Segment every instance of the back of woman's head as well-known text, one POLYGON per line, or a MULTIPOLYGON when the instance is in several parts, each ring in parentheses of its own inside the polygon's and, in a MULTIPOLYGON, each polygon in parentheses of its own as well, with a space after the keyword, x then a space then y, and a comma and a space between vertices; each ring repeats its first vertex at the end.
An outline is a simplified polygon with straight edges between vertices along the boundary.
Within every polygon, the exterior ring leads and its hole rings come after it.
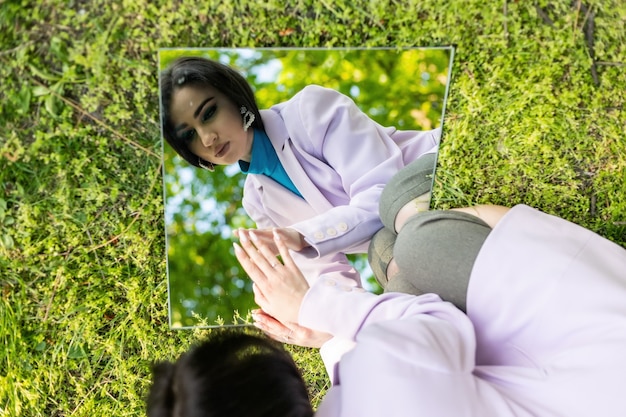
POLYGON ((223 331, 213 334, 209 339, 185 354, 175 363, 163 362, 156 365, 153 369, 153 382, 148 399, 148 417, 283 417, 309 417, 313 415, 306 388, 298 369, 291 357, 280 345, 268 339, 230 331, 223 331))
POLYGON ((178 89, 189 86, 194 87, 210 86, 223 94, 238 108, 243 106, 255 115, 254 120, 250 127, 263 130, 264 128, 252 89, 247 81, 242 75, 232 68, 215 61, 200 57, 182 57, 177 59, 164 70, 160 74, 161 116, 161 121, 164 137, 176 152, 188 162, 199 168, 198 157, 191 152, 184 140, 177 136, 170 117, 170 110, 173 95, 178 89))

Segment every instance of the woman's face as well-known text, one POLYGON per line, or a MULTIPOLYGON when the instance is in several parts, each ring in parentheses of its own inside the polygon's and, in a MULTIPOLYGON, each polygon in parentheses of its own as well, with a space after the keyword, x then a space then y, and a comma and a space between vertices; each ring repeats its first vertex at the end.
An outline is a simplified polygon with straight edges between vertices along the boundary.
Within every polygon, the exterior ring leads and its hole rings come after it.
POLYGON ((214 164, 223 165, 233 164, 239 160, 250 161, 253 133, 252 129, 245 131, 243 127, 243 120, 239 108, 224 95, 216 89, 209 86, 193 86, 189 85, 175 90, 173 94, 170 109, 170 118, 175 130, 175 134, 187 144, 189 150, 199 157, 214 164))

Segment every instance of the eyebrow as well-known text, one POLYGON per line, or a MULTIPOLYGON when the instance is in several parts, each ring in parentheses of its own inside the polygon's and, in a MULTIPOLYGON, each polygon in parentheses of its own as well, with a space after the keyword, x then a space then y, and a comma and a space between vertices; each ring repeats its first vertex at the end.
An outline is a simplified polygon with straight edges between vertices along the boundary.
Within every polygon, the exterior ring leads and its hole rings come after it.
MULTIPOLYGON (((197 118, 200 112, 207 102, 208 102, 214 99, 215 98, 211 96, 202 101, 194 113, 194 119, 197 118)), ((175 127, 175 131, 177 132, 187 127, 187 125, 183 123, 175 127)))

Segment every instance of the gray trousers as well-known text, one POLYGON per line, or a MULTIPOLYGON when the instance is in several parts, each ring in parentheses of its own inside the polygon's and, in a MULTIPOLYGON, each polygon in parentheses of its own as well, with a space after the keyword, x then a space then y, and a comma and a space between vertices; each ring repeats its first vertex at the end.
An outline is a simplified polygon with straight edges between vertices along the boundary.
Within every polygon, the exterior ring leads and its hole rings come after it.
POLYGON ((400 270, 384 287, 385 292, 400 292, 418 295, 425 293, 436 293, 444 300, 451 302, 461 310, 466 312, 467 291, 471 272, 476 258, 491 229, 487 224, 477 217, 469 214, 455 211, 442 211, 438 210, 419 213, 410 218, 397 236, 393 248, 393 256, 400 270))

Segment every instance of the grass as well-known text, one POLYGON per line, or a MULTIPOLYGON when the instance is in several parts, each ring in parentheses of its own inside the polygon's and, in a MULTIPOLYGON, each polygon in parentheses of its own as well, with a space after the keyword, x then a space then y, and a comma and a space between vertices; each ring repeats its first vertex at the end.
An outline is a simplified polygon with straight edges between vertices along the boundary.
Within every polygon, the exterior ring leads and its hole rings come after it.
MULTIPOLYGON (((516 204, 525 203, 581 224, 625 247, 626 243, 626 28, 626 7, 622 1, 503 1, 451 0, 446 6, 434 1, 313 1, 221 2, 105 2, 100 5, 49 0, 44 2, 6 1, 0 9, 0 262, 0 416, 132 416, 144 414, 144 398, 150 379, 150 362, 175 357, 206 333, 202 331, 172 331, 168 329, 163 227, 156 60, 158 47, 195 46, 394 46, 457 45, 435 196, 436 207, 476 203, 516 204)), ((291 348, 304 372, 316 404, 329 386, 316 350, 291 348)))

